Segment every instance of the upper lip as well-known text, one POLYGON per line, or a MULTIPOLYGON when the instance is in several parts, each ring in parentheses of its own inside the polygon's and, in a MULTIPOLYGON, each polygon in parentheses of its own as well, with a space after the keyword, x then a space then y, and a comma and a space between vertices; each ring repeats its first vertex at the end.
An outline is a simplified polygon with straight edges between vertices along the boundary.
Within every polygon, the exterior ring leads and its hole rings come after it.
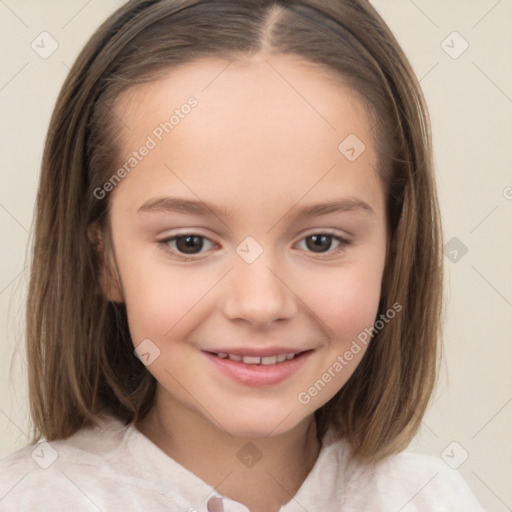
POLYGON ((253 347, 225 348, 219 349, 209 349, 204 351, 217 354, 222 353, 231 354, 241 356, 254 356, 267 357, 293 353, 297 354, 311 349, 305 349, 289 347, 278 347, 253 348, 253 347))

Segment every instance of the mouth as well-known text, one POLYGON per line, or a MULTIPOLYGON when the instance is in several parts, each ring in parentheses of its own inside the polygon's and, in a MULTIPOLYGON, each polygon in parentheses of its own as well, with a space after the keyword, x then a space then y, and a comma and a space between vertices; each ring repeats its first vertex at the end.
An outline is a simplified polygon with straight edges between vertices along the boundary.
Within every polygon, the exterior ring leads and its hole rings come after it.
POLYGON ((244 355, 221 352, 216 353, 214 352, 208 352, 215 356, 222 359, 228 359, 232 361, 240 362, 249 365, 263 365, 267 366, 274 365, 297 358, 302 354, 312 350, 307 350, 305 351, 293 352, 267 356, 244 355))
POLYGON ((290 352, 284 352, 271 355, 260 355, 239 353, 235 354, 226 352, 215 352, 203 351, 215 369, 224 375, 242 384, 252 386, 267 386, 276 385, 284 381, 300 370, 315 350, 311 349, 309 350, 290 352))

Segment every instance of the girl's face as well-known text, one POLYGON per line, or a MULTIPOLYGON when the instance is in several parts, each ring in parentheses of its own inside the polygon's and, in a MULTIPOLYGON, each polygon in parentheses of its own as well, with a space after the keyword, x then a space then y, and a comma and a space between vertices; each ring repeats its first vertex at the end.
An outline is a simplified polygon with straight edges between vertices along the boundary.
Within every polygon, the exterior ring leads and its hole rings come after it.
POLYGON ((159 383, 159 396, 168 407, 190 413, 237 436, 248 437, 284 433, 307 419, 340 390, 358 365, 367 347, 356 338, 374 324, 378 310, 386 251, 385 192, 376 172, 377 158, 363 104, 351 90, 335 83, 318 69, 288 55, 237 63, 207 58, 170 71, 166 79, 137 86, 121 97, 116 110, 121 119, 122 161, 114 179, 110 218, 121 289, 110 286, 110 299, 126 302, 131 335, 144 363, 159 383), (289 354, 300 354, 292 359, 282 359, 289 354))

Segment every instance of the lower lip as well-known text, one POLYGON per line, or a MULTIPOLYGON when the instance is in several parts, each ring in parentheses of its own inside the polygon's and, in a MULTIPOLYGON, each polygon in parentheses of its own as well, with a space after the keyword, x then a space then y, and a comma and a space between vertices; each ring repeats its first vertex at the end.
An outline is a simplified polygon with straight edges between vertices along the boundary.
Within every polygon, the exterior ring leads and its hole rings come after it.
POLYGON ((278 384, 284 381, 302 368, 313 351, 311 350, 301 354, 293 359, 272 365, 252 365, 241 362, 231 360, 228 358, 221 358, 210 353, 204 352, 208 358, 222 373, 243 384, 254 386, 269 386, 278 384))

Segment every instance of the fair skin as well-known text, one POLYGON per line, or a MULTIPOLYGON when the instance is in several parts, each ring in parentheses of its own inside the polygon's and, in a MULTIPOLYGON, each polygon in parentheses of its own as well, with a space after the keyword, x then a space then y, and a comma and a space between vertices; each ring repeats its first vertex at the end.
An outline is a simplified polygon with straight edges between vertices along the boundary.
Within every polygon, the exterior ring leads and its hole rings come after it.
POLYGON ((376 171, 377 157, 364 107, 354 92, 296 57, 260 55, 226 67, 227 61, 211 58, 170 70, 166 78, 139 86, 122 95, 115 109, 128 127, 121 128, 123 163, 173 111, 193 95, 199 104, 123 179, 110 196, 114 255, 120 279, 118 287, 111 278, 106 290, 111 300, 126 303, 131 335, 135 347, 148 338, 161 353, 146 367, 158 381, 154 408, 136 427, 163 451, 222 494, 244 504, 253 512, 276 512, 295 495, 317 459, 321 447, 317 437, 313 413, 335 395, 353 373, 364 354, 363 349, 305 404, 297 396, 312 386, 350 346, 359 333, 373 325, 378 309, 386 252, 385 193, 376 171), (265 384, 240 381, 221 371, 208 352, 221 349, 236 352, 246 348, 251 354, 307 351, 300 367, 280 382, 265 384), (155 199, 171 196, 221 207, 233 213, 226 217, 139 207, 155 199), (367 149, 351 162, 337 148, 349 134, 356 134, 367 149), (316 216, 298 216, 304 207, 344 200, 344 209, 316 216), (243 464, 236 453, 250 441, 258 448, 262 458, 250 468, 243 464), (245 245, 246 236, 255 240, 262 253, 250 264, 237 249, 254 253, 254 245, 245 245), (187 254, 187 244, 171 237, 188 234, 205 238, 193 239, 187 254), (350 241, 343 246, 337 237, 350 241))

